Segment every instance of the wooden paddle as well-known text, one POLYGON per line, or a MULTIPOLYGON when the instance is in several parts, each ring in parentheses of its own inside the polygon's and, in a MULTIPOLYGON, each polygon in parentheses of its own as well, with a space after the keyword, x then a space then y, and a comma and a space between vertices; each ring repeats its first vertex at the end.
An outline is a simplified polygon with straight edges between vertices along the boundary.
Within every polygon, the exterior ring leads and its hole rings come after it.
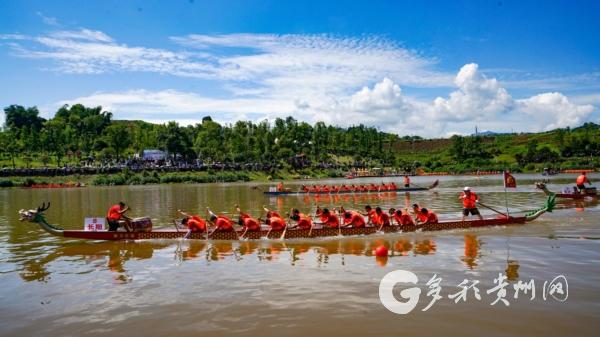
POLYGON ((289 217, 289 213, 286 213, 286 217, 287 219, 285 223, 285 227, 283 232, 280 238, 280 240, 283 240, 285 237, 286 231, 287 233, 288 225, 289 217))
POLYGON ((508 215, 497 210, 480 202, 477 202, 477 204, 478 204, 497 213, 502 215, 508 218, 508 215))

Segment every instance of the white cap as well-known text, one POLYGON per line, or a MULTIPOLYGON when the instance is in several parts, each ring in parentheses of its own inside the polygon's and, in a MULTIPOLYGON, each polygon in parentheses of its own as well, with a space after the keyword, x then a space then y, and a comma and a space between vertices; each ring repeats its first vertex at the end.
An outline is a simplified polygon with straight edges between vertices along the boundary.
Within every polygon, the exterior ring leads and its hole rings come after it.
POLYGON ((470 191, 470 187, 466 186, 466 188, 465 186, 463 190, 466 191, 470 191))

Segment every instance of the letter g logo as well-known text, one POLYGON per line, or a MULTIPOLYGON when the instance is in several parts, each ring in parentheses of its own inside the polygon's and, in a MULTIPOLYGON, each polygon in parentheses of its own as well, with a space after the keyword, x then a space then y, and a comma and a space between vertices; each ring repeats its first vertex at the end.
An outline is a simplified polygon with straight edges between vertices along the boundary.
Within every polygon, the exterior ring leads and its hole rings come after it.
POLYGON ((415 308, 419 300, 421 289, 417 287, 408 288, 401 291, 400 294, 402 298, 409 299, 405 302, 400 302, 394 297, 393 290, 395 285, 399 283, 410 283, 415 284, 419 281, 417 277, 413 272, 402 270, 396 270, 385 275, 382 279, 379 286, 379 295, 381 303, 390 311, 397 314, 407 314, 415 308))

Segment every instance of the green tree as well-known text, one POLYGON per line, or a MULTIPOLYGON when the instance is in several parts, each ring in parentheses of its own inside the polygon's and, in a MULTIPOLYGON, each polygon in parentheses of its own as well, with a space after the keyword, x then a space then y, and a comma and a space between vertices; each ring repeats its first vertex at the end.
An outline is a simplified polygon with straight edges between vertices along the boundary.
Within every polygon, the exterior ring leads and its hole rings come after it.
POLYGON ((129 129, 125 124, 121 123, 113 124, 106 128, 106 136, 105 138, 107 143, 115 152, 118 161, 120 157, 124 150, 126 150, 130 145, 132 141, 131 133, 129 129))
POLYGON ((52 153, 55 155, 57 162, 57 166, 61 166, 62 157, 63 159, 66 154, 67 150, 67 145, 66 126, 64 122, 56 119, 53 119, 46 122, 42 131, 41 137, 43 146, 47 152, 52 153))

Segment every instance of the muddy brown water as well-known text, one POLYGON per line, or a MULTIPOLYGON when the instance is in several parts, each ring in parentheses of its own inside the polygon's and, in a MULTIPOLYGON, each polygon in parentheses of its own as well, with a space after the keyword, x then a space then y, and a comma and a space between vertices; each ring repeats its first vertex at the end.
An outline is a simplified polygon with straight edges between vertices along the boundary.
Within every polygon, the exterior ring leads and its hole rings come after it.
MULTIPOLYGON (((596 199, 580 202, 559 201, 557 210, 523 226, 487 228, 429 233, 397 234, 303 240, 262 240, 237 242, 162 240, 130 242, 102 242, 64 239, 48 235, 35 224, 18 221, 17 210, 34 208, 46 200, 52 202, 46 219, 67 229, 82 229, 84 216, 103 216, 110 204, 123 199, 132 206, 131 216, 151 216, 156 227, 169 228, 178 208, 201 214, 208 206, 219 212, 233 214, 235 203, 258 217, 263 204, 284 212, 295 206, 307 213, 321 207, 363 208, 365 204, 399 208, 416 202, 437 212, 442 220, 460 217, 459 189, 471 185, 485 204, 504 211, 506 203, 501 176, 478 177, 442 177, 435 191, 359 196, 316 197, 289 196, 272 199, 262 194, 268 184, 163 185, 32 190, 0 189, 0 336, 196 336, 200 335, 323 336, 431 336, 450 335, 475 336, 598 336, 600 307, 600 208, 596 199), (416 308, 404 316, 389 312, 378 299, 381 277, 398 269, 416 274, 421 294, 416 308), (567 301, 556 300, 549 292, 551 281, 561 274, 568 281, 567 301), (458 292, 461 281, 478 281, 479 301, 470 288, 465 301, 456 302, 447 297, 458 292), (506 276, 506 304, 496 301, 497 292, 487 293, 500 273, 506 276), (424 312, 431 299, 427 282, 435 275, 441 279, 440 299, 424 312), (514 286, 533 279, 536 292, 514 298, 514 286), (372 250, 381 245, 389 247, 389 259, 376 259, 372 250)), ((516 175, 519 187, 508 192, 509 211, 515 214, 542 206, 546 197, 532 186, 540 175, 516 175)), ((556 191, 575 180, 573 175, 552 176, 548 188, 556 191)), ((413 178, 415 184, 430 185, 434 177, 413 178)), ((400 285, 394 288, 394 294, 401 301, 399 291, 416 285, 400 285)), ((354 179, 352 183, 378 182, 382 179, 354 179)), ((495 216, 492 211, 480 209, 485 216, 495 216)), ((340 183, 345 180, 326 180, 318 183, 340 183)), ((591 181, 599 181, 600 175, 590 175, 591 181)), ((298 182, 289 182, 296 189, 298 182)))

